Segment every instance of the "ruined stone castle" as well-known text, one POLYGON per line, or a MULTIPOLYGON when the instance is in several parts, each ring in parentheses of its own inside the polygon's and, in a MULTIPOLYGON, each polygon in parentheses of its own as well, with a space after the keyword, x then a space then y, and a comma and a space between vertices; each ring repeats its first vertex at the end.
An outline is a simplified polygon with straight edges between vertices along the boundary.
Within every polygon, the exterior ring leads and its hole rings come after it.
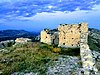
POLYGON ((52 44, 57 45, 61 47, 79 47, 80 49, 80 53, 82 64, 84 75, 91 75, 91 72, 94 72, 96 75, 97 70, 98 71, 95 65, 95 60, 94 62, 93 57, 90 49, 88 45, 88 23, 81 23, 79 24, 60 24, 58 28, 53 30, 45 29, 42 31, 41 32, 41 42, 46 43, 50 45, 52 44))
POLYGON ((80 37, 81 33, 88 33, 88 24, 86 23, 82 23, 78 24, 60 24, 57 29, 51 30, 47 29, 43 29, 45 30, 41 31, 41 42, 46 43, 52 45, 50 44, 54 44, 62 47, 80 47, 80 37))

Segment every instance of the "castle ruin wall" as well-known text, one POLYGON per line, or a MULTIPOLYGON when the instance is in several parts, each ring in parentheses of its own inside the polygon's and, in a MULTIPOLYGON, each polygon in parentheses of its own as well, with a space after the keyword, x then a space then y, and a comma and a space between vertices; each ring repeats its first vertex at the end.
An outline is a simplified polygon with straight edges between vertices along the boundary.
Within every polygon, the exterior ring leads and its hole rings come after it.
POLYGON ((80 47, 80 37, 81 33, 82 33, 88 32, 88 24, 86 23, 83 23, 79 24, 67 24, 61 25, 58 27, 59 33, 59 46, 64 47, 80 47))

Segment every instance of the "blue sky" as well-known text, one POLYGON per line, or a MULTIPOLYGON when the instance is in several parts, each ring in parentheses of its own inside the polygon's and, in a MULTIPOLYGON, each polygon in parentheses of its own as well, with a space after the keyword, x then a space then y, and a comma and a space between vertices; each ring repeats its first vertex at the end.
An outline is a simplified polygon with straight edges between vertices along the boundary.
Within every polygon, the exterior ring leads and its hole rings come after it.
POLYGON ((25 30, 29 31, 33 31, 37 32, 45 28, 51 28, 49 29, 57 28, 59 24, 61 24, 68 23, 66 24, 72 23, 70 24, 74 23, 87 22, 89 23, 89 27, 92 28, 100 29, 100 0, 0 0, 0 30, 10 29, 25 30))

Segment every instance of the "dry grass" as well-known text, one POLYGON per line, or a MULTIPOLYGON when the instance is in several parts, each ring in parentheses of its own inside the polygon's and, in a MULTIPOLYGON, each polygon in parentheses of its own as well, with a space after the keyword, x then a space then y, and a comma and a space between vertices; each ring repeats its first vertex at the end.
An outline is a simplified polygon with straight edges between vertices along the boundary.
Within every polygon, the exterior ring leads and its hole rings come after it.
POLYGON ((47 69, 47 65, 45 65, 49 62, 53 62, 52 61, 58 58, 58 54, 53 52, 49 50, 47 49, 49 48, 42 48, 40 47, 42 44, 35 42, 37 43, 35 43, 29 42, 31 43, 23 44, 24 45, 20 44, 19 44, 14 47, 8 48, 6 49, 11 49, 11 51, 7 53, 0 53, 0 71, 2 71, 2 75, 9 75, 15 72, 40 72, 41 75, 44 75, 47 69))
MULTIPOLYGON (((61 48, 52 46, 53 45, 49 45, 37 42, 28 42, 30 43, 22 44, 18 44, 13 47, 5 48, 9 51, 8 52, 4 52, 0 53, 0 70, 2 73, 2 75, 10 75, 15 72, 40 72, 40 75, 45 75, 45 71, 46 72, 49 65, 52 65, 53 61, 58 59, 59 54, 66 54, 67 56, 67 54, 71 55, 69 54, 73 55, 77 55, 77 53, 73 52, 72 49, 61 48)), ((78 51, 76 50, 75 50, 76 52, 78 51)))

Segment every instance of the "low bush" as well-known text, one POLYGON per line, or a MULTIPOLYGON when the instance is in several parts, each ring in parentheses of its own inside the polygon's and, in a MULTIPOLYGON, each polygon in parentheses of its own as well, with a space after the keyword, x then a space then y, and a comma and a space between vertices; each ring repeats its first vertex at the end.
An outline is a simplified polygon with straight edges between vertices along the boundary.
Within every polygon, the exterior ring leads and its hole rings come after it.
POLYGON ((60 54, 73 56, 80 56, 80 48, 61 48, 61 50, 60 54))
POLYGON ((60 53, 61 52, 61 48, 53 48, 53 52, 60 53))
POLYGON ((52 50, 53 49, 53 45, 50 45, 42 43, 41 45, 40 43, 40 49, 45 49, 52 50))
POLYGON ((30 48, 34 46, 33 42, 29 42, 27 43, 17 43, 13 46, 16 48, 24 48, 22 47, 30 48))

